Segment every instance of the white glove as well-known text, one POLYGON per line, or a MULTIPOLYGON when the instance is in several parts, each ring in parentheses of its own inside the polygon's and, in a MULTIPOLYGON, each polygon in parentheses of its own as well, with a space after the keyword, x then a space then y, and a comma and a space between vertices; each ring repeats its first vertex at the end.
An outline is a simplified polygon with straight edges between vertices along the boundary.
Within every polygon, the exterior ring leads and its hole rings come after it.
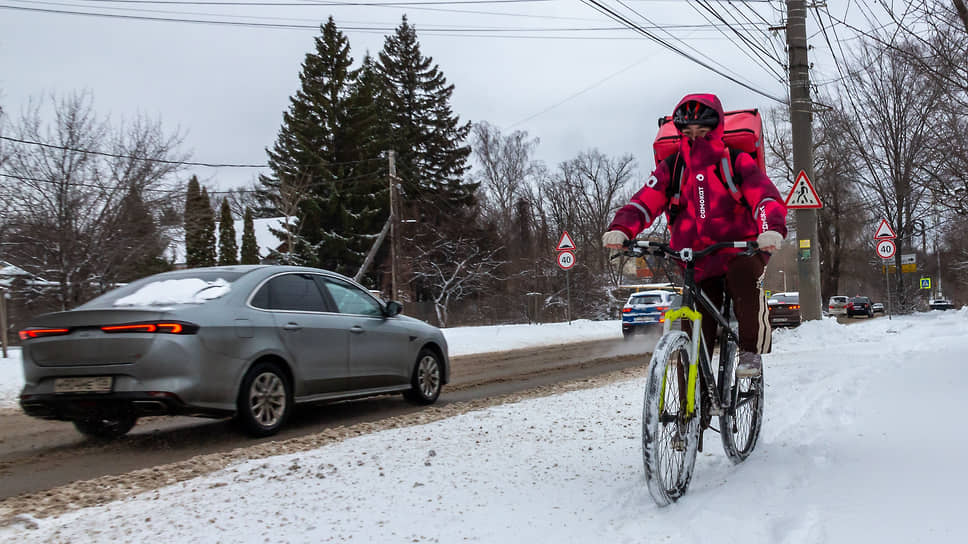
POLYGON ((629 239, 622 231, 612 230, 605 233, 602 238, 603 245, 605 248, 616 249, 623 249, 623 243, 629 239))
POLYGON ((778 250, 783 240, 782 234, 772 230, 761 232, 757 238, 757 243, 760 250, 772 252, 778 250))

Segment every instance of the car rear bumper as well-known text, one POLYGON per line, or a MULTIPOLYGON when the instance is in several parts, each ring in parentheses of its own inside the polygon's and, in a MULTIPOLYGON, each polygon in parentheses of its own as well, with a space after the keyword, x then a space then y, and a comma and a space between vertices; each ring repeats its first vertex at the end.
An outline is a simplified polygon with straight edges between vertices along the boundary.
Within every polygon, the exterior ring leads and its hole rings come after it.
POLYGON ((139 417, 157 415, 185 415, 219 417, 231 415, 232 411, 193 407, 185 404, 177 395, 167 392, 151 391, 149 392, 119 392, 102 394, 94 393, 72 394, 23 394, 20 399, 20 405, 26 414, 37 418, 69 421, 129 412, 139 417))

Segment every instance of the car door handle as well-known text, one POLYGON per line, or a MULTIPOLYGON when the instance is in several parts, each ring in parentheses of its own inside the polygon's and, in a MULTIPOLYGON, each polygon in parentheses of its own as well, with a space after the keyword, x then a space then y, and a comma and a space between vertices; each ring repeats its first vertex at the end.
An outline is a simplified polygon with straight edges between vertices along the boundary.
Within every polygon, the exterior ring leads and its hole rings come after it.
POLYGON ((360 334, 366 331, 361 327, 359 326, 354 326, 350 328, 350 332, 357 334, 360 334))
POLYGON ((290 322, 283 326, 283 330, 296 331, 300 330, 303 328, 301 326, 296 323, 292 322, 290 322))

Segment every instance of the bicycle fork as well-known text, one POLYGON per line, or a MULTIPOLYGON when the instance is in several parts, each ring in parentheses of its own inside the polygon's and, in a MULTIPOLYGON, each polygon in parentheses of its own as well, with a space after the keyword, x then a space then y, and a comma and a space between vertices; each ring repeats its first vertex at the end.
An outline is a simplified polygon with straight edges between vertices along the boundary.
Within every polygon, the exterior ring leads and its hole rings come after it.
MULTIPOLYGON (((691 323, 691 339, 689 353, 689 363, 686 382, 686 394, 685 419, 688 420, 695 416, 696 404, 702 399, 696 399, 695 392, 696 380, 702 378, 700 382, 708 402, 704 406, 708 409, 701 413, 698 450, 702 451, 704 430, 710 426, 711 416, 721 416, 724 411, 724 406, 720 399, 709 364, 700 364, 700 356, 705 356, 704 361, 708 362, 712 358, 706 350, 706 346, 702 336, 702 317, 699 312, 688 307, 683 307, 666 313, 664 328, 664 333, 669 333, 672 322, 687 318, 691 323)), ((664 395, 660 400, 660 411, 663 410, 664 395)), ((663 392, 666 384, 662 383, 663 392)))

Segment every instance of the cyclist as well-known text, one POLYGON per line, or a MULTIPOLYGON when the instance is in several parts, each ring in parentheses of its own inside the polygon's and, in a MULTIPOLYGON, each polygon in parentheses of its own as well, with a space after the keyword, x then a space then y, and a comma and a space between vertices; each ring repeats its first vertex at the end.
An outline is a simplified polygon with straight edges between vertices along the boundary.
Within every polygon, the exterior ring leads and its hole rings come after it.
MULTIPOLYGON (((756 240, 762 252, 745 256, 740 249, 725 249, 705 257, 696 265, 696 282, 716 306, 722 303, 724 286, 734 301, 734 309, 739 325, 739 359, 736 374, 741 377, 755 377, 762 373, 761 354, 771 351, 771 332, 762 281, 769 252, 777 250, 786 234, 786 208, 777 189, 748 153, 738 153, 732 166, 741 181, 739 188, 745 200, 739 202, 732 196, 719 166, 729 154, 724 142, 724 110, 718 98, 711 94, 691 94, 683 98, 675 108, 672 120, 680 136, 679 153, 675 160, 682 161, 680 195, 677 207, 667 193, 672 175, 668 161, 661 161, 644 187, 632 197, 630 203, 619 209, 603 238, 605 248, 621 249, 623 243, 649 227, 660 213, 667 212, 672 249, 692 248, 698 250, 721 241, 756 240)), ((711 317, 703 315, 703 332, 706 345, 713 345, 717 324, 711 317)))

